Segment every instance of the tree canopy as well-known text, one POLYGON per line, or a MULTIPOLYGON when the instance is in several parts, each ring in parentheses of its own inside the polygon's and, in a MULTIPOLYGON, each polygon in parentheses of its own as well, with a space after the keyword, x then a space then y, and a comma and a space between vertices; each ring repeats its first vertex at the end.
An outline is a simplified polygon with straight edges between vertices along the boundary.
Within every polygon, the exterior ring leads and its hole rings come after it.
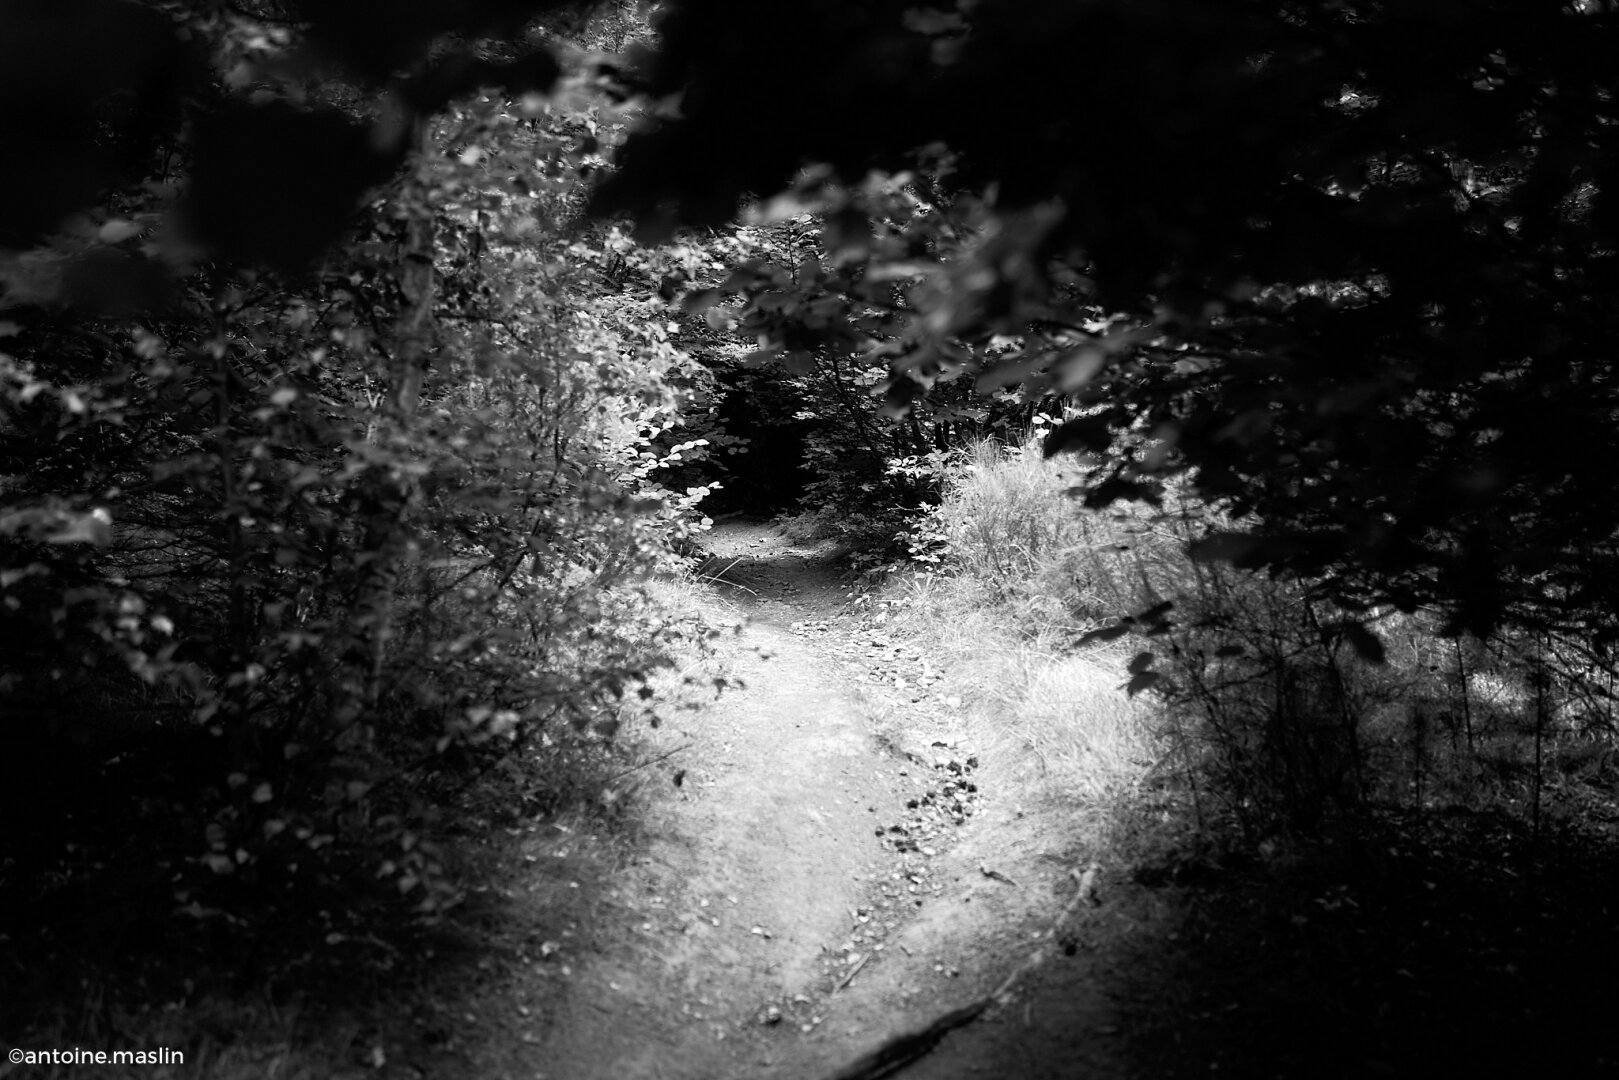
MULTIPOLYGON (((834 351, 890 365, 889 403, 908 408, 965 377, 992 391, 1061 394, 1088 410, 1052 444, 1095 455, 1128 432, 1137 449, 1098 458, 1089 501, 1152 496, 1160 477, 1177 469, 1255 528, 1206 548, 1244 563, 1316 575, 1344 603, 1442 604, 1457 629, 1486 631, 1507 619, 1551 629, 1607 631, 1616 511, 1603 466, 1615 449, 1609 357, 1615 250, 1614 9, 1603 0, 1121 2, 830 0, 762 7, 729 0, 671 0, 654 6, 657 44, 595 58, 602 83, 645 106, 590 200, 592 213, 632 215, 646 241, 730 220, 745 202, 788 199, 821 215, 826 263, 778 283, 757 265, 733 279, 768 348, 787 354, 834 351)), ((414 125, 478 86, 515 98, 553 88, 559 52, 533 20, 573 18, 565 5, 499 0, 476 3, 30 3, 5 4, 4 128, 19 153, 3 201, 3 237, 12 247, 38 239, 161 152, 185 158, 166 244, 81 258, 54 278, 8 271, 8 289, 116 308, 159 304, 173 263, 201 257, 290 269, 305 265, 343 229, 363 193, 401 169, 414 125), (271 63, 252 34, 208 37, 201 28, 243 22, 282 38, 271 63), (202 73, 224 66, 223 87, 202 73)))
MULTIPOLYGON (((15 823, 4 890, 24 890, 32 913, 90 874, 120 879, 110 910, 169 912, 225 932, 302 903, 305 957, 367 936, 365 902, 427 922, 459 899, 441 839, 447 806, 538 813, 568 781, 548 764, 601 763, 624 720, 657 715, 650 678, 672 641, 706 638, 644 600, 720 475, 710 459, 750 440, 761 463, 743 481, 805 493, 860 538, 951 545, 934 498, 951 451, 980 437, 1041 426, 1047 455, 1073 455, 977 542, 1012 548, 1042 524, 1030 501, 1062 491, 1091 510, 1126 500, 1207 510, 1199 537, 1117 507, 1116 531, 1048 528, 1092 567, 1142 538, 1273 575, 1253 593, 1270 605, 1245 643, 1213 603, 1176 609, 1143 573, 1105 601, 1139 608, 1099 634, 1180 630, 1131 660, 1126 688, 1204 707, 1238 802, 1266 789, 1313 821, 1360 768, 1340 648, 1374 660, 1435 611, 1456 638, 1504 631, 1532 644, 1536 808, 1551 662, 1577 681, 1617 670, 1619 405, 1619 6, 1613 0, 0 0, 0 793, 15 823)), ((1472 653, 1415 661, 1431 685, 1455 675, 1470 752, 1472 653)), ((1102 592, 1057 599, 1064 645, 1100 621, 1102 592)), ((1419 754, 1447 695, 1415 695, 1409 729, 1419 754)), ((1019 590, 1073 585, 1066 549, 1019 590)), ((1179 562, 1164 581, 1257 579, 1179 562)))
POLYGON ((877 351, 894 367, 889 399, 902 406, 957 378, 1065 395, 1088 410, 1051 444, 1097 457, 1090 503, 1152 494, 1162 475, 1188 468, 1199 490, 1255 526, 1246 536, 1213 538, 1205 553, 1322 578, 1322 590, 1348 605, 1443 606, 1454 629, 1487 633, 1505 621, 1610 640, 1616 507, 1602 465, 1614 454, 1613 312, 1619 156, 1613 92, 1615 11, 1605 3, 1095 2, 1066 5, 986 0, 956 5, 819 3, 756 12, 718 2, 669 5, 660 54, 645 66, 645 87, 679 103, 631 138, 594 205, 634 213, 653 237, 673 222, 718 222, 743 198, 788 191, 828 215, 829 274, 810 276, 802 292, 851 296, 864 317, 844 323, 807 298, 797 332, 836 348, 877 351), (909 169, 928 198, 887 243, 865 223, 893 219, 864 178, 909 169), (1120 433, 1134 436, 1136 453, 1105 454, 1120 433), (888 313, 883 333, 869 332, 872 310, 888 313))

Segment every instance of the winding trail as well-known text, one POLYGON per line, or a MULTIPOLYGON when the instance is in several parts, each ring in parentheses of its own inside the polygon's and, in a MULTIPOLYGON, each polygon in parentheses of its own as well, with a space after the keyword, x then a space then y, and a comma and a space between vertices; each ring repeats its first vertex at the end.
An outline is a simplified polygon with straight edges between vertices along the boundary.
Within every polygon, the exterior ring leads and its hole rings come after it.
MULTIPOLYGON (((651 755, 673 751, 658 784, 650 785, 641 855, 602 883, 587 926, 573 923, 535 967, 560 1005, 544 1009, 540 1028, 522 1035, 528 1052, 486 1061, 483 1072, 565 1080, 818 1080, 896 1037, 982 998, 1041 943, 1053 944, 1052 919, 1074 893, 1075 854, 974 783, 976 760, 955 704, 934 699, 929 665, 844 610, 845 593, 822 551, 792 545, 768 526, 730 521, 709 536, 706 575, 748 617, 736 637, 721 644, 715 673, 733 686, 704 708, 655 732, 651 755)), ((907 1078, 1124 1076, 1097 1032, 1109 1028, 1109 1009, 1083 956, 1034 971, 1017 996, 965 1028, 903 1072, 907 1078)))
POLYGON ((346 1080, 1134 1080, 1160 1076, 1398 1074, 1407 1058, 1443 1075, 1454 1063, 1564 1055, 1577 1075, 1613 1061, 1604 1019, 1576 989, 1600 973, 1611 913, 1608 864, 1581 845, 1563 853, 1582 867, 1572 896, 1575 918, 1525 927, 1521 912, 1545 896, 1505 863, 1480 899, 1479 875, 1512 850, 1499 820, 1480 817, 1475 837, 1399 828, 1377 832, 1389 862, 1356 841, 1333 849, 1219 863, 1175 834, 1174 804, 1139 784, 1127 802, 1091 805, 1073 769, 1041 775, 1042 751, 1088 728, 1044 729, 1044 744, 996 711, 998 701, 1032 701, 1033 679, 1008 696, 973 680, 1002 667, 933 670, 929 644, 887 629, 890 611, 853 611, 828 559, 764 526, 731 521, 714 530, 704 573, 742 625, 692 671, 732 685, 646 733, 626 771, 607 778, 602 803, 619 806, 620 778, 642 785, 615 824, 596 812, 468 805, 467 844, 491 864, 455 925, 464 938, 435 938, 434 981, 406 1003, 408 1036, 383 1046, 376 1030, 354 1029, 346 1080), (1541 1016, 1486 1005, 1509 987, 1508 1000, 1552 1002, 1541 1016), (1538 985, 1505 956, 1550 963, 1538 985), (1507 942, 1475 958, 1475 941, 1507 942), (1475 1032, 1467 1045, 1434 1034, 1475 1032))

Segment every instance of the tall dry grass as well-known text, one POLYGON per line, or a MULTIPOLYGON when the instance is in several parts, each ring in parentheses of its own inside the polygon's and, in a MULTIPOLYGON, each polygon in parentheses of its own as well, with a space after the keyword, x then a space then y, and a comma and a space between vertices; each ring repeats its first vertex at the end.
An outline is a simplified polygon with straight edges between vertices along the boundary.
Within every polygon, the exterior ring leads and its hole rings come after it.
POLYGON ((1089 512, 1070 496, 1080 479, 1073 467, 1045 459, 1033 439, 1018 447, 982 442, 962 452, 943 480, 944 499, 917 527, 914 544, 929 569, 890 580, 880 598, 896 627, 928 644, 968 707, 971 726, 1021 791, 1095 806, 1170 787, 1193 798, 1199 818, 1238 819, 1245 831, 1313 830, 1372 804, 1424 809, 1458 807, 1556 812, 1554 803, 1619 774, 1611 710, 1612 678, 1550 642, 1454 640, 1438 636, 1438 621, 1421 613, 1343 613, 1313 594, 1310 581, 1271 578, 1189 559, 1187 542, 1231 523, 1173 488, 1160 508, 1130 505, 1089 512), (1174 602, 1169 631, 1083 646, 1085 632, 1166 601, 1174 602), (1386 663, 1367 662, 1351 624, 1365 624, 1382 641, 1386 663), (1129 699, 1121 688, 1134 670, 1158 676, 1152 692, 1129 699))
POLYGON ((972 584, 991 606, 1003 609, 1036 635, 1054 630, 1069 630, 1133 608, 1182 577, 1185 562, 1172 518, 1131 506, 1088 512, 1070 494, 1081 480, 1074 468, 1043 458, 1036 442, 1010 446, 989 439, 969 447, 944 481, 944 497, 922 528, 947 553, 943 569, 951 576, 972 584))
POLYGON ((1020 804, 1052 803, 1093 812, 1098 823, 1121 801, 1130 798, 1167 750, 1152 702, 1122 692, 1127 651, 1118 645, 1077 648, 1076 638, 1107 614, 1121 613, 1141 598, 1139 552, 1155 550, 1164 541, 1144 515, 1088 513, 1064 493, 1078 481, 1071 471, 1042 459, 1037 446, 1011 447, 987 441, 965 451, 944 479, 944 499, 917 528, 917 545, 938 558, 928 571, 893 576, 876 597, 893 631, 921 642, 947 679, 942 693, 960 698, 970 739, 981 754, 988 782, 1020 804))

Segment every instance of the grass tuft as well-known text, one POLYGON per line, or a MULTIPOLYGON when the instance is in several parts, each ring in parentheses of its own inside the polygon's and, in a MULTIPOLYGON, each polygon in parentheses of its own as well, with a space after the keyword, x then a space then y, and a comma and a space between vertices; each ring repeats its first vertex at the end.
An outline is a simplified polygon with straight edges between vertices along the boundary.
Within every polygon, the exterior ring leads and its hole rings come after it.
POLYGON ((892 574, 873 598, 891 632, 915 640, 945 677, 934 693, 959 702, 967 737, 982 758, 985 786, 1005 802, 1031 810, 1042 807, 1074 827, 1075 842, 1092 850, 1107 842, 1116 822, 1168 749, 1152 703, 1123 692, 1128 651, 1120 645, 1075 645, 1079 634, 1135 603, 1139 591, 1124 555, 1144 543, 1145 520, 1131 513, 1090 514, 1064 493, 1077 482, 1072 472, 1039 456, 1038 448, 1012 448, 985 442, 969 450, 945 478, 943 502, 926 516, 914 533, 913 546, 934 563, 926 570, 892 574))
POLYGON ((912 547, 927 570, 892 575, 878 599, 897 624, 937 656, 972 713, 981 742, 1007 751, 1013 778, 1079 804, 1122 803, 1150 783, 1155 796, 1187 799, 1199 827, 1235 822, 1250 839, 1282 831, 1312 832, 1371 807, 1493 809, 1557 816, 1559 800, 1585 806, 1585 790, 1614 773, 1613 674, 1590 663, 1590 651, 1546 641, 1471 641, 1440 638, 1435 618, 1423 613, 1347 613, 1312 595, 1311 582, 1242 572, 1224 564, 1193 562, 1186 545, 1206 532, 1234 524, 1171 486, 1161 508, 1133 504, 1088 511, 1068 495, 1081 480, 1071 467, 1042 457, 1037 445, 1009 446, 990 441, 962 452, 943 479, 944 498, 913 529, 912 547), (1135 631, 1103 645, 1078 645, 1085 632, 1169 600, 1171 625, 1144 637, 1135 631), (1382 641, 1387 663, 1362 659, 1354 634, 1369 632, 1382 641), (1151 688, 1130 700, 1119 689, 1137 671, 1151 688))

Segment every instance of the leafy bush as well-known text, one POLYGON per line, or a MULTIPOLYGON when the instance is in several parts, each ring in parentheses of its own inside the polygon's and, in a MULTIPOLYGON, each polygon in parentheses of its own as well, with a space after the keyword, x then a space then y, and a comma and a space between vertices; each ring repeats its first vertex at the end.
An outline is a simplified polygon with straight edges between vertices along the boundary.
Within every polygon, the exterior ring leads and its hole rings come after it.
POLYGON ((103 874, 122 874, 131 899, 108 917, 140 919, 171 911, 262 945, 261 921, 287 917, 281 946, 367 934, 383 918, 438 919, 461 895, 443 847, 444 813, 471 790, 503 782, 513 810, 545 803, 551 765, 609 751, 623 718, 638 714, 666 642, 687 632, 646 600, 641 582, 697 519, 704 488, 668 490, 656 473, 703 447, 657 442, 683 407, 687 356, 673 345, 664 299, 595 272, 623 236, 578 225, 576 179, 531 180, 533 161, 578 158, 580 132, 611 127, 593 108, 471 94, 421 132, 421 144, 348 220, 349 237, 316 265, 271 271, 198 259, 173 231, 165 186, 132 187, 34 248, 0 257, 8 311, 0 336, 0 693, 5 757, 32 764, 4 788, 4 807, 19 822, 6 882, 29 881, 25 909, 39 911, 103 874), (161 296, 128 296, 132 266, 161 296))

